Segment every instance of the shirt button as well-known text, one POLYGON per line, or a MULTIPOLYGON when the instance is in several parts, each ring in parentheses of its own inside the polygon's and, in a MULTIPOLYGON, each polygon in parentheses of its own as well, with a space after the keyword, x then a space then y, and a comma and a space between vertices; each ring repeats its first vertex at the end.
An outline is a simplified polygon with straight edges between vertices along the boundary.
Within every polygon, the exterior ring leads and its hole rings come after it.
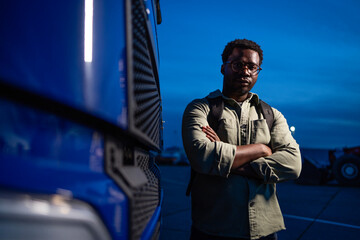
POLYGON ((254 202, 250 202, 250 207, 253 207, 255 203, 254 202))

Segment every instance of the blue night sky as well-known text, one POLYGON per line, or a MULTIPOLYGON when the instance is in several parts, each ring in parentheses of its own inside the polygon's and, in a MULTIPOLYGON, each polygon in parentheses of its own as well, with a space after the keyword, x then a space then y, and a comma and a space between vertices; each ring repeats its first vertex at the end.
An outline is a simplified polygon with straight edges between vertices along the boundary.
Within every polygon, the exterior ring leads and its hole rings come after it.
POLYGON ((222 88, 221 55, 225 45, 234 38, 247 38, 260 44, 264 52, 263 69, 253 90, 262 99, 283 113, 287 119, 289 126, 296 126, 295 137, 301 147, 316 148, 336 148, 360 145, 360 66, 360 2, 355 0, 303 1, 248 1, 230 0, 216 1, 206 0, 194 1, 187 0, 181 1, 161 0, 161 5, 163 22, 158 27, 160 58, 160 80, 163 103, 164 135, 164 147, 182 146, 181 135, 181 120, 184 109, 191 100, 204 97, 211 91, 222 88))

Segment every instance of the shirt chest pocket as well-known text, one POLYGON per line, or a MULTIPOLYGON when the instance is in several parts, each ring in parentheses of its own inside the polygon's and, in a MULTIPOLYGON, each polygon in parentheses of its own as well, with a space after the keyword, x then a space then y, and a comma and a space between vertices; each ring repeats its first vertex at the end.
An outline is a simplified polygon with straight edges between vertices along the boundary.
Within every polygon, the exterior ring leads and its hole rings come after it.
POLYGON ((225 118, 227 119, 220 119, 219 122, 217 134, 221 141, 232 144, 237 144, 237 129, 236 124, 237 124, 235 119, 225 118))
POLYGON ((259 120, 254 120, 250 121, 251 127, 250 143, 252 144, 256 143, 269 144, 269 143, 271 139, 269 129, 265 119, 257 119, 259 120))

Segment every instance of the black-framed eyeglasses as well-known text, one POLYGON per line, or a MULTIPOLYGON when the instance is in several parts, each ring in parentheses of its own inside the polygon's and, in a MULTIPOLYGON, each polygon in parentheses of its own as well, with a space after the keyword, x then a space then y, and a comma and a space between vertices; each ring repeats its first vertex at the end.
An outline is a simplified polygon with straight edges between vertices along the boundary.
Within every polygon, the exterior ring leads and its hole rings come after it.
POLYGON ((240 61, 227 61, 224 63, 230 63, 231 67, 234 72, 238 72, 242 71, 245 66, 247 70, 248 69, 251 75, 258 75, 259 73, 262 69, 261 67, 254 63, 244 63, 240 61))

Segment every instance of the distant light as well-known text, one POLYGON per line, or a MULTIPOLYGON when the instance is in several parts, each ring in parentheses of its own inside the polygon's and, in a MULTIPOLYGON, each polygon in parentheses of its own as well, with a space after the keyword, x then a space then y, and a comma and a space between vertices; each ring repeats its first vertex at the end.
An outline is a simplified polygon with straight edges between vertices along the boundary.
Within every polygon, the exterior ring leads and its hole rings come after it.
POLYGON ((87 62, 92 62, 92 54, 93 34, 93 0, 85 0, 85 11, 84 30, 84 61, 87 62))
POLYGON ((291 132, 295 132, 295 127, 293 126, 291 126, 290 129, 291 132))

